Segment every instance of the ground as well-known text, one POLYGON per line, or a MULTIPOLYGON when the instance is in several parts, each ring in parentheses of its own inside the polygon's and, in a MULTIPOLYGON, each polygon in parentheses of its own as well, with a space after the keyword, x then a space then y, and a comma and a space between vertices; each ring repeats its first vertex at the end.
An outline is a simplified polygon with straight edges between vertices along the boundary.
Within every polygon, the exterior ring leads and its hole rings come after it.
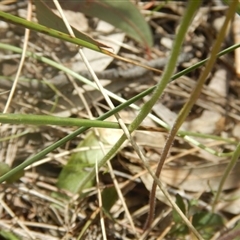
MULTIPOLYGON (((124 144, 110 162, 99 170, 99 174, 79 193, 78 185, 91 170, 97 167, 94 163, 105 155, 99 148, 103 146, 106 152, 121 135, 122 130, 105 129, 89 130, 84 132, 51 151, 33 164, 27 167, 18 180, 5 182, 0 185, 0 239, 15 239, 7 234, 14 233, 18 239, 103 239, 105 233, 107 239, 195 239, 193 234, 184 224, 161 191, 157 188, 156 197, 156 209, 153 224, 147 231, 143 231, 149 209, 149 196, 152 186, 152 177, 145 169, 142 162, 129 141, 124 144), (122 198, 117 194, 116 188, 122 193, 122 198)), ((232 157, 238 142, 240 129, 239 118, 240 107, 239 96, 239 51, 235 50, 218 58, 209 75, 198 99, 176 137, 165 161, 160 178, 163 185, 204 239, 238 239, 238 222, 240 211, 238 198, 240 165, 238 161, 228 176, 220 194, 220 200, 213 206, 215 197, 222 177, 232 157)), ((7 113, 43 115, 90 119, 99 117, 109 110, 106 100, 99 91, 78 80, 75 75, 58 66, 62 65, 86 78, 91 78, 77 52, 76 46, 31 30, 27 50, 58 63, 57 67, 39 57, 27 56, 7 113)), ((162 3, 155 1, 135 1, 150 27, 153 35, 153 46, 149 49, 120 30, 110 26, 96 18, 84 16, 78 12, 68 12, 70 23, 94 38, 107 44, 111 44, 116 54, 161 70, 165 67, 182 17, 186 8, 186 2, 176 2, 162 3)), ((149 115, 133 135, 134 140, 144 154, 152 169, 156 168, 168 135, 167 125, 172 126, 180 110, 188 100, 204 68, 202 66, 171 81, 149 115)), ((77 126, 60 126, 43 124, 39 126, 27 124, 1 124, 1 141, 0 162, 13 168, 77 130, 77 126)), ((112 101, 115 106, 119 106, 119 98, 129 99, 156 85, 161 80, 161 74, 84 49, 85 53, 104 88, 112 92, 112 101)), ((202 4, 189 29, 185 39, 175 72, 178 73, 208 57, 218 33, 221 29, 228 7, 218 0, 202 4)), ((8 48, 0 44, 0 107, 4 109, 20 63, 21 54, 9 46, 23 48, 24 38, 24 28, 0 20, 1 44, 8 44, 8 48)), ((26 18, 27 12, 27 1, 3 1, 0 5, 0 10, 26 18)), ((222 50, 239 43, 238 34, 238 16, 236 14, 222 45, 222 50)), ((131 123, 139 111, 137 109, 150 99, 151 93, 136 102, 133 108, 127 107, 119 113, 125 123, 131 123)), ((32 19, 37 22, 36 12, 34 7, 32 19)), ((108 121, 116 121, 114 117, 108 121)))

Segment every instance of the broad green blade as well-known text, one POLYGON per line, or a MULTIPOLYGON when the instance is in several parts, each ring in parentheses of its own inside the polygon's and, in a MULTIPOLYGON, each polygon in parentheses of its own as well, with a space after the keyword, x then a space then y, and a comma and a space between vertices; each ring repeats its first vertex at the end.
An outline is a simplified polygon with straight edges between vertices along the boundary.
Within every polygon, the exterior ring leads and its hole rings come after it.
MULTIPOLYGON (((98 129, 99 137, 96 136, 94 131, 87 132, 88 133, 83 141, 79 143, 78 148, 82 148, 82 151, 72 154, 67 163, 63 168, 58 178, 57 185, 60 189, 64 189, 69 191, 75 194, 79 192, 79 188, 82 182, 89 173, 90 169, 95 167, 95 163, 100 161, 102 158, 109 150, 122 134, 122 130, 104 129, 98 129), (104 147, 106 153, 104 154, 101 148, 100 141, 101 141, 104 147)), ((85 187, 86 188, 92 187, 94 183, 93 181, 89 181, 85 187)), ((110 202, 107 208, 110 208, 110 202)))
MULTIPOLYGON (((89 170, 86 169, 93 168, 94 166, 95 161, 99 161, 99 157, 103 157, 103 154, 100 148, 98 141, 93 131, 92 131, 87 134, 85 139, 78 145, 78 148, 83 148, 83 151, 81 151, 77 153, 73 153, 69 159, 67 165, 63 167, 63 168, 58 178, 57 185, 60 189, 64 189, 75 194, 78 193, 79 185, 84 178, 85 178, 89 171, 89 170), (92 148, 99 148, 97 149, 90 149, 92 148)), ((86 189, 93 186, 93 180, 86 185, 86 189)))

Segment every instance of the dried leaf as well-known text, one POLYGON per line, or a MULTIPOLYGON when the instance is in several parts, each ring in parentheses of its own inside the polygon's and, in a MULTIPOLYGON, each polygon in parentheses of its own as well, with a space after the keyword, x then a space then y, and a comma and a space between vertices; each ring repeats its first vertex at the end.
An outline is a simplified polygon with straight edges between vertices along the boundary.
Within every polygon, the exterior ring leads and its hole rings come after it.
MULTIPOLYGON (((91 65, 92 69, 95 71, 101 72, 101 71, 105 70, 108 65, 112 62, 113 58, 109 56, 87 48, 83 48, 84 55, 85 55, 91 65)), ((106 35, 104 42, 112 49, 113 49, 114 53, 118 53, 120 49, 120 45, 115 43, 118 42, 123 42, 125 35, 124 33, 113 33, 115 34, 106 35)), ((71 69, 74 71, 79 72, 87 70, 86 66, 83 62, 82 59, 78 59, 80 60, 73 63, 72 64, 71 69)))
POLYGON ((212 134, 218 131, 218 124, 221 119, 222 115, 220 113, 214 112, 208 110, 204 110, 202 114, 199 118, 192 120, 189 124, 189 128, 187 129, 194 132, 198 132, 208 134, 212 134))
MULTIPOLYGON (((182 167, 164 166, 162 170, 160 178, 163 184, 167 184, 173 187, 184 190, 192 192, 202 192, 215 191, 218 189, 220 180, 226 167, 228 163, 226 161, 221 163, 213 164, 205 164, 200 166, 188 167, 182 167)), ((223 187, 223 190, 227 190, 239 187, 240 185, 239 177, 240 171, 240 162, 237 162, 233 170, 228 177, 223 187)), ((147 189, 151 191, 153 181, 151 175, 146 173, 140 176, 140 177, 144 184, 147 189)), ((143 168, 134 164, 126 164, 125 162, 124 166, 128 168, 130 172, 134 174, 138 174, 144 170, 143 168)), ((163 202, 167 203, 165 198, 161 191, 157 188, 156 197, 163 202)))
POLYGON ((224 99, 227 95, 228 89, 227 90, 228 83, 227 85, 228 77, 228 71, 226 67, 225 66, 221 66, 221 69, 218 69, 214 74, 208 86, 208 88, 211 92, 216 93, 218 97, 224 97, 224 99))
MULTIPOLYGON (((164 166, 161 174, 161 178, 163 182, 177 188, 183 189, 189 191, 196 192, 203 191, 210 191, 214 190, 215 191, 218 189, 220 180, 228 163, 223 161, 222 163, 206 164, 200 166, 186 167, 175 167, 171 166, 171 167, 164 166)), ((240 172, 240 161, 235 166, 233 170, 228 177, 222 190, 225 190, 235 188, 240 186, 239 176, 240 172)))
POLYGON ((237 215, 240 214, 240 190, 239 188, 235 190, 227 193, 222 193, 220 199, 220 200, 216 207, 216 211, 222 211, 237 215))

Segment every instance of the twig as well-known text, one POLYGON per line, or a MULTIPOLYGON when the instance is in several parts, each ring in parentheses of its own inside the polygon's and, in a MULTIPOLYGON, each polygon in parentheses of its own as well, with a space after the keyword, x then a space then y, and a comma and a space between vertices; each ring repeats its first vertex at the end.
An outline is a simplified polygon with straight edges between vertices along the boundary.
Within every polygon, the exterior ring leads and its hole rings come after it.
POLYGON ((13 222, 15 222, 16 220, 17 223, 24 231, 31 239, 35 239, 34 235, 33 235, 25 225, 15 214, 8 206, 3 200, 2 198, 2 194, 1 193, 0 199, 0 203, 1 205, 12 218, 13 222))
MULTIPOLYGON (((23 49, 20 62, 19 65, 14 81, 8 98, 7 102, 4 108, 3 113, 6 113, 8 109, 12 99, 15 92, 18 81, 19 78, 22 70, 25 59, 27 49, 28 39, 29 41, 30 30, 26 28, 25 31, 23 46, 23 49)), ((31 0, 28 1, 27 19, 28 20, 30 21, 32 16, 32 4, 31 0)))
POLYGON ((98 200, 100 212, 100 221, 101 227, 103 238, 103 240, 107 240, 106 231, 104 220, 103 211, 102 199, 100 187, 99 178, 98 173, 99 175, 98 168, 98 163, 99 162, 95 161, 96 178, 97 187, 98 199, 98 200))

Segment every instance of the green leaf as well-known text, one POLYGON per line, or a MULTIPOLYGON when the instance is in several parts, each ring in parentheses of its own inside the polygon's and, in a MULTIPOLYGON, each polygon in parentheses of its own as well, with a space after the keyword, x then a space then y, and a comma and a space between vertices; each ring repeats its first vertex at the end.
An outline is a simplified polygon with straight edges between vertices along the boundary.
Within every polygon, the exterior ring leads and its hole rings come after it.
MULTIPOLYGON (((88 167, 94 167, 94 162, 103 156, 103 154, 100 148, 98 149, 91 149, 91 147, 99 147, 99 142, 97 138, 94 133, 92 131, 87 134, 85 139, 78 145, 78 148, 84 148, 85 146, 85 150, 75 153, 73 153, 68 161, 67 165, 63 168, 59 176, 57 183, 57 185, 59 188, 67 190, 73 193, 77 193, 79 188, 79 185, 84 178, 88 173, 89 172, 85 169, 88 167)), ((93 185, 93 181, 92 181, 87 184, 86 188, 90 187, 93 185)))
MULTIPOLYGON (((173 209, 172 214, 174 223, 175 223, 170 232, 172 234, 176 234, 180 235, 185 234, 188 232, 188 228, 187 227, 178 213, 175 209, 173 209)), ((183 198, 182 199, 181 195, 177 194, 176 197, 176 201, 175 201, 178 206, 185 215, 186 215, 186 207, 183 198)))
POLYGON ((10 171, 10 166, 9 168, 8 164, 1 162, 0 165, 0 176, 4 175, 6 172, 10 171))
POLYGON ((213 236, 215 232, 221 229, 224 225, 224 224, 222 216, 219 215, 214 213, 202 211, 203 212, 199 212, 193 215, 192 223, 195 228, 200 232, 204 239, 209 239, 213 236))
MULTIPOLYGON (((7 180, 5 181, 8 183, 13 183, 20 179, 24 174, 24 171, 22 170, 20 171, 13 176, 7 180)), ((11 169, 8 164, 1 162, 0 163, 0 176, 2 176, 6 173, 10 171, 11 169)))
POLYGON ((110 211, 112 207, 118 199, 118 195, 116 190, 115 187, 111 187, 109 188, 105 188, 102 192, 102 199, 103 207, 106 212, 109 212, 110 211))
MULTIPOLYGON (((86 0, 80 0, 76 1, 59 1, 64 9, 75 11, 79 11, 89 16, 96 17, 109 23, 118 28, 122 30, 129 36, 141 43, 146 47, 150 47, 153 43, 152 34, 150 29, 142 14, 139 11, 134 4, 127 0, 117 1, 119 0, 96 0, 92 1, 86 0)), ((50 6, 50 2, 46 0, 43 0, 50 6)))
MULTIPOLYGON (((98 129, 99 137, 96 136, 94 131, 88 132, 84 140, 79 143, 78 148, 83 148, 82 151, 72 154, 67 164, 63 168, 59 176, 57 183, 58 187, 69 191, 73 193, 79 193, 79 188, 81 185, 83 180, 89 173, 89 168, 95 168, 95 163, 100 161, 105 155, 102 150, 100 146, 100 140, 104 146, 106 154, 112 146, 118 139, 122 134, 122 130, 116 129, 107 129, 101 128, 103 129, 98 129)), ((93 186, 93 181, 89 181, 85 187, 86 188, 93 186)))
POLYGON ((223 225, 223 220, 221 216, 217 214, 208 212, 202 212, 204 211, 197 213, 193 215, 193 218, 192 222, 195 227, 199 229, 203 227, 217 226, 220 227, 223 225))
MULTIPOLYGON (((100 147, 100 140, 104 145, 106 153, 115 141, 116 142, 123 132, 121 130, 105 129, 98 129, 99 137, 97 137, 93 131, 88 132, 84 140, 79 143, 78 148, 83 148, 83 150, 79 152, 72 154, 66 166, 62 170, 59 176, 57 183, 58 187, 69 191, 73 193, 79 193, 79 187, 84 179, 89 173, 89 168, 94 168, 96 161, 99 162, 102 158, 105 155, 100 147)), ((93 181, 90 181, 85 188, 89 188, 89 187, 93 186, 93 181)))
MULTIPOLYGON (((186 207, 182 197, 180 196, 182 195, 177 194, 176 197, 176 203, 183 213, 186 215, 186 207)), ((173 208, 172 215, 173 213, 173 218, 175 223, 182 223, 182 219, 177 212, 177 210, 176 212, 173 208)))
POLYGON ((22 239, 18 237, 14 234, 8 231, 1 230, 0 233, 0 239, 5 240, 20 240, 22 239))

